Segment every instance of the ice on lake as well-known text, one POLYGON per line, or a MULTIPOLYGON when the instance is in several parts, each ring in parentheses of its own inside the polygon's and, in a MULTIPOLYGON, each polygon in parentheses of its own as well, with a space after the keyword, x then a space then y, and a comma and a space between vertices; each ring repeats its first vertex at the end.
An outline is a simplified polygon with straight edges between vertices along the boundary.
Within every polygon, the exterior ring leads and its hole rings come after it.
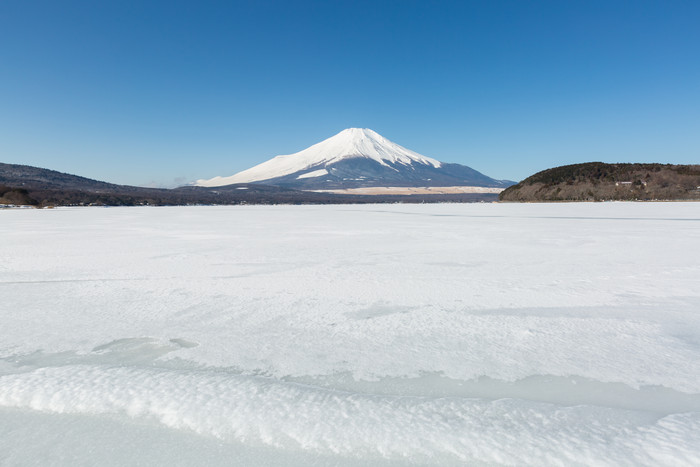
POLYGON ((0 462, 5 465, 315 465, 700 465, 700 203, 561 204, 488 204, 130 208, 68 208, 49 210, 3 210, 0 214, 0 462))

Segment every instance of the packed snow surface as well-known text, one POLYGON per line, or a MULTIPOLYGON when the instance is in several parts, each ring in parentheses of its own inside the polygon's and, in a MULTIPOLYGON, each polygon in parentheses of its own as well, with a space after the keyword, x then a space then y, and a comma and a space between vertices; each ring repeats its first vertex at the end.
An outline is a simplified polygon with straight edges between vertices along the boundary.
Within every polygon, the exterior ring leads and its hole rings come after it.
MULTIPOLYGON (((361 157, 374 160, 382 165, 399 164, 410 165, 414 163, 433 166, 437 168, 441 166, 440 162, 407 149, 387 139, 370 129, 358 128, 348 128, 329 138, 302 151, 289 155, 281 155, 248 169, 231 176, 225 177, 218 176, 208 180, 198 180, 195 185, 208 187, 221 186, 238 183, 247 183, 272 179, 288 175, 314 167, 329 165, 344 159, 361 157)), ((320 175, 322 168, 315 171, 320 175)), ((306 174, 307 177, 317 176, 306 174)), ((305 178, 301 176, 296 178, 305 178)))
POLYGON ((0 464, 5 465, 659 465, 700 465, 700 203, 600 203, 596 204, 508 204, 126 208, 71 208, 48 210, 3 210, 0 214, 0 464))

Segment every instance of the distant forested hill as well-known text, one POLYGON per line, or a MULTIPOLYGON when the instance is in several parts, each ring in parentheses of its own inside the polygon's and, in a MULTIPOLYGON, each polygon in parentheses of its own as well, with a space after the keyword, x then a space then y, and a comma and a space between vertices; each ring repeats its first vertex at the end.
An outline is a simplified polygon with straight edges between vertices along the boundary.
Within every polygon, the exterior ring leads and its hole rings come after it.
POLYGON ((534 202, 539 201, 593 201, 616 200, 700 200, 700 165, 643 164, 639 163, 619 163, 611 164, 599 162, 586 163, 562 166, 541 171, 506 189, 499 196, 500 201, 534 202))

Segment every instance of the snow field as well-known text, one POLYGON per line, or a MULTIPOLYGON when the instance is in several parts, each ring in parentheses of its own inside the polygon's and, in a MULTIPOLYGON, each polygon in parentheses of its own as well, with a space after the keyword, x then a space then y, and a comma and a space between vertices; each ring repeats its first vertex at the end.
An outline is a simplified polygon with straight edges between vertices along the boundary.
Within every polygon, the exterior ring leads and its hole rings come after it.
POLYGON ((181 435, 210 453, 215 439, 234 451, 260 449, 265 457, 288 451, 291 463, 308 464, 309 457, 361 464, 368 462, 587 465, 674 465, 699 463, 700 393, 700 269, 695 247, 700 239, 700 205, 689 203, 607 203, 603 204, 493 205, 254 206, 232 207, 11 210, 0 212, 0 320, 0 430, 11 433, 0 446, 9 459, 25 459, 16 424, 44 423, 56 413, 79 434, 105 416, 120 426, 144 426, 165 443, 181 435))

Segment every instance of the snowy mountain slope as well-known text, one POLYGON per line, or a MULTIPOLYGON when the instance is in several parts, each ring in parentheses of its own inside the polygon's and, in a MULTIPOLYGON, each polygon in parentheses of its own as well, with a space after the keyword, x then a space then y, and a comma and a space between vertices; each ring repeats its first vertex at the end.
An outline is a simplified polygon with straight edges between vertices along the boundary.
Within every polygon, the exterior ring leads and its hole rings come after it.
POLYGON ((228 177, 217 177, 207 180, 198 180, 195 185, 210 187, 241 183, 263 183, 305 189, 342 188, 373 186, 432 186, 467 185, 507 187, 511 182, 495 180, 468 167, 457 164, 446 164, 405 148, 383 137, 370 129, 349 128, 300 152, 288 155, 280 155, 258 165, 228 177))

